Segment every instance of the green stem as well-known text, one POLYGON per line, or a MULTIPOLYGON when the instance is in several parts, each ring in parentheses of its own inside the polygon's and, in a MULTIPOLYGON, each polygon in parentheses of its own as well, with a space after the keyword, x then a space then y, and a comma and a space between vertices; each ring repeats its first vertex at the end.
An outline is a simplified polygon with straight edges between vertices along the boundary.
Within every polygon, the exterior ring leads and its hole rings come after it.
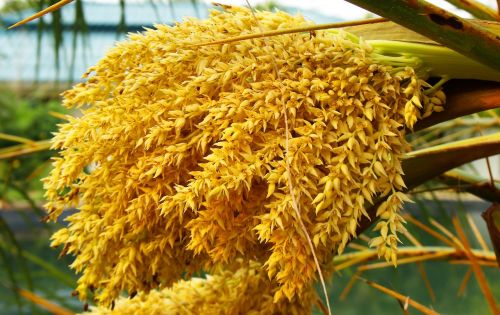
POLYGON ((500 82, 500 72, 493 69, 469 58, 448 48, 442 46, 399 41, 379 40, 372 40, 367 41, 373 48, 372 58, 377 62, 398 66, 406 59, 407 65, 413 67, 422 78, 433 77, 448 77, 451 79, 474 79, 494 81, 500 82))
POLYGON ((401 25, 419 33, 429 38, 477 61, 500 71, 500 58, 498 58, 500 47, 500 41, 499 36, 480 26, 470 21, 461 18, 423 0, 386 0, 382 1, 364 0, 347 0, 347 1, 387 18, 401 25))
POLYGON ((468 12, 475 17, 480 19, 496 21, 500 21, 500 17, 497 12, 493 9, 482 3, 474 0, 445 0, 448 2, 459 8, 468 12))

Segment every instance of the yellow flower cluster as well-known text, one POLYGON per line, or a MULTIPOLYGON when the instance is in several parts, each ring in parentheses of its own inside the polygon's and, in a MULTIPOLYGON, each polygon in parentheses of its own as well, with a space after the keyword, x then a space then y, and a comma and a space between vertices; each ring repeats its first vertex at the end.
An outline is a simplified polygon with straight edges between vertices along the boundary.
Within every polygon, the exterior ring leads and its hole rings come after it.
MULTIPOLYGON (((369 45, 350 34, 321 30, 313 34, 293 34, 216 45, 194 46, 198 44, 238 35, 308 25, 304 18, 283 13, 256 13, 258 24, 248 9, 238 8, 223 12, 214 11, 208 20, 188 20, 173 27, 158 25, 157 29, 134 35, 114 48, 88 72, 86 81, 63 94, 66 107, 81 107, 82 115, 62 124, 54 139, 54 147, 61 150, 50 175, 45 181, 49 218, 56 219, 66 207, 75 207, 79 210, 68 218, 69 225, 53 235, 53 246, 64 245, 63 251, 77 257, 71 267, 82 273, 76 289, 81 299, 88 299, 88 290, 94 290, 97 303, 108 305, 124 290, 130 294, 169 286, 197 271, 230 268, 239 259, 259 261, 275 286, 273 302, 308 297, 317 270, 311 252, 292 207, 286 159, 289 159, 292 180, 302 217, 321 264, 327 266, 335 252, 342 252, 350 239, 356 237, 357 224, 377 195, 389 197, 378 210, 380 236, 371 241, 385 259, 396 259, 397 232, 403 230, 403 220, 398 212, 404 200, 401 157, 409 149, 404 137, 405 126, 411 127, 420 115, 421 83, 411 68, 396 69, 371 62, 369 45), (286 157, 284 105, 287 111, 290 136, 286 157)), ((154 299, 175 293, 175 287, 150 297, 154 299)))
POLYGON ((310 290, 308 296, 302 301, 295 300, 293 304, 285 301, 273 303, 273 292, 277 289, 276 284, 270 281, 260 263, 251 261, 247 264, 240 259, 233 266, 234 270, 229 269, 221 270, 217 274, 203 278, 194 277, 189 280, 181 280, 169 288, 158 291, 152 291, 147 294, 141 293, 131 298, 122 297, 117 300, 113 309, 102 307, 93 308, 90 312, 83 314, 106 315, 153 315, 157 314, 182 315, 202 314, 221 315, 247 314, 251 315, 294 314, 305 314, 310 313, 311 305, 315 298, 314 292, 310 290))

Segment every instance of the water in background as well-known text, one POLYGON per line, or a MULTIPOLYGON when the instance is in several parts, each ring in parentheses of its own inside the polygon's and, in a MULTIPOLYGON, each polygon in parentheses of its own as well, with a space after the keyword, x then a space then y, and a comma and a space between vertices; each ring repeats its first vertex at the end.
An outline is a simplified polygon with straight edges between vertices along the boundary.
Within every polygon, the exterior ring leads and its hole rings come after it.
MULTIPOLYGON (((24 26, 10 30, 0 29, 0 81, 24 81, 28 82, 39 81, 76 81, 91 66, 104 56, 105 52, 114 45, 117 40, 122 40, 126 37, 124 33, 117 33, 121 12, 118 4, 106 3, 97 3, 85 1, 83 8, 89 31, 86 37, 78 36, 76 41, 77 46, 73 48, 73 22, 75 18, 75 7, 73 3, 61 8, 62 14, 63 42, 60 51, 57 65, 52 33, 48 30, 42 33, 40 51, 37 51, 37 22, 33 21, 24 26)), ((126 27, 127 32, 140 32, 146 27, 152 27, 154 23, 172 24, 176 21, 181 21, 185 17, 193 17, 206 18, 210 9, 217 9, 200 1, 193 5, 191 1, 174 1, 171 6, 163 1, 153 5, 146 3, 127 3, 125 15, 126 27)), ((301 10, 300 14, 317 23, 338 22, 338 18, 323 15, 317 12, 301 10)), ((35 11, 25 11, 18 14, 0 17, 0 22, 6 26, 10 25, 31 14, 35 11)), ((294 14, 298 13, 297 8, 285 7, 286 11, 294 14)), ((51 20, 51 16, 43 17, 48 24, 51 20)))

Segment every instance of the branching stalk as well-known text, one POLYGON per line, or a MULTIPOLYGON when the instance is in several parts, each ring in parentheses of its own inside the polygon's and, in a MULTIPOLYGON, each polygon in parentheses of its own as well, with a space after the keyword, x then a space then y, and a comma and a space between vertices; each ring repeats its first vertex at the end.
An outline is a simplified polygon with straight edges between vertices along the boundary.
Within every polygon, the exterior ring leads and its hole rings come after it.
POLYGON ((409 66, 415 69, 422 78, 433 77, 448 77, 451 79, 474 79, 494 81, 500 81, 500 72, 471 59, 450 49, 443 46, 428 44, 413 43, 400 41, 378 40, 371 40, 367 42, 374 48, 372 56, 376 62, 397 66, 409 66))

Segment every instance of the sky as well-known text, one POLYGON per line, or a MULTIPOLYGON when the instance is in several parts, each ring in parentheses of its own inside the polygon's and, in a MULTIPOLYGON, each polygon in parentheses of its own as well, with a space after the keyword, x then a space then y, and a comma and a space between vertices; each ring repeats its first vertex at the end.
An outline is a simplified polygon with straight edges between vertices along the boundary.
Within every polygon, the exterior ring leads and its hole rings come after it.
MULTIPOLYGON (((367 12, 343 0, 275 0, 277 3, 298 8, 311 10, 315 10, 322 13, 323 15, 332 16, 347 20, 358 19, 363 18, 367 13, 367 12)), ((442 7, 464 17, 469 17, 468 13, 456 9, 444 0, 429 0, 429 2, 442 7)), ((246 5, 245 0, 200 0, 208 3, 215 2, 226 4, 241 5, 246 5)), ((496 9, 496 0, 480 0, 478 1, 496 9)), ((250 0, 250 4, 255 5, 261 3, 268 2, 268 0, 250 0)), ((118 0, 93 0, 91 1, 106 2, 118 2, 118 0)), ((2 3, 6 0, 0 0, 0 7, 2 3)), ((138 2, 142 0, 134 0, 138 2)))

